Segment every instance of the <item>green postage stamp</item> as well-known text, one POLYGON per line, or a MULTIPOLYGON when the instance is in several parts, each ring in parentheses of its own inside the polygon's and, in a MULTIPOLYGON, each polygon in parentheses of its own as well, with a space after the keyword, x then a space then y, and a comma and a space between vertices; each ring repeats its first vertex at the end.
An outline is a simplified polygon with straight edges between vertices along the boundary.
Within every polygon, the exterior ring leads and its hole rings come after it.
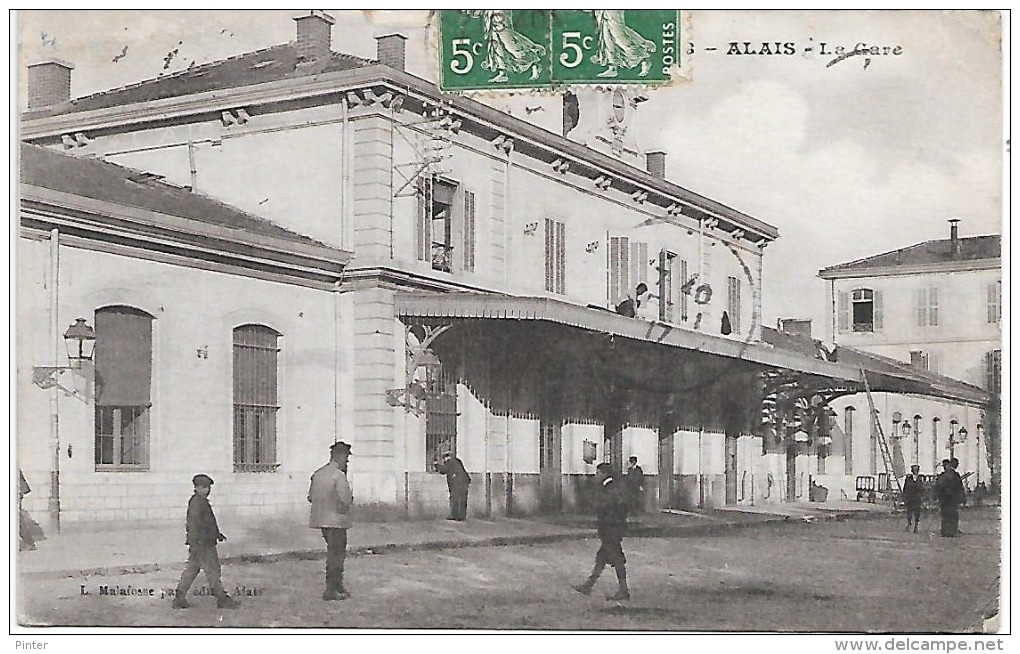
POLYGON ((678 10, 439 10, 440 83, 443 90, 452 91, 485 89, 542 88, 581 84, 658 84, 670 82, 671 70, 680 63, 680 18, 678 10))

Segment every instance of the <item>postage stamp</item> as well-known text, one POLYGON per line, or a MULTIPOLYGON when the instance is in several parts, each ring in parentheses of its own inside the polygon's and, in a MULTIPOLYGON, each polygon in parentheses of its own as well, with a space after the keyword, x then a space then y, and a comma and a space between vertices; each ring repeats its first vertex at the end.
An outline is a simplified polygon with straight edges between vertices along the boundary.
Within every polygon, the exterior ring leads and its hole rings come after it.
POLYGON ((447 91, 523 88, 540 89, 575 84, 662 84, 670 81, 672 68, 680 62, 680 16, 677 10, 440 10, 439 15, 440 88, 447 91))

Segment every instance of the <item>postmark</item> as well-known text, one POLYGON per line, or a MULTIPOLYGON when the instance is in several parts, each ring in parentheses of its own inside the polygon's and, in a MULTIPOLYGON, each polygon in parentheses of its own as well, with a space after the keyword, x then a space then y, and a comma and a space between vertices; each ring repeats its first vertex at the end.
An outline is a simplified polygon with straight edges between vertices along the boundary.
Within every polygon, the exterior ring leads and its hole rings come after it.
POLYGON ((445 91, 532 89, 554 89, 574 85, 605 85, 620 84, 661 85, 671 81, 682 56, 680 11, 674 10, 439 10, 438 50, 440 87, 445 91))

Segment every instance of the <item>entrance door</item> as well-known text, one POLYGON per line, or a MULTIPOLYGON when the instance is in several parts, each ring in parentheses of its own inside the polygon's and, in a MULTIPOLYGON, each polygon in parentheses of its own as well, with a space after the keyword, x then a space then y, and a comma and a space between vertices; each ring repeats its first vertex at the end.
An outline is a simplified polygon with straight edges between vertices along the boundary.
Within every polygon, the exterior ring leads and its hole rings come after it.
POLYGON ((604 461, 610 463, 619 474, 623 474, 625 467, 622 460, 623 454, 623 427, 621 421, 614 419, 609 419, 604 427, 604 461))
POLYGON ((671 425, 663 425, 659 427, 658 440, 658 507, 663 508, 674 508, 673 503, 674 471, 673 467, 674 461, 674 433, 671 425))
POLYGON ((548 421, 544 419, 540 422, 539 435, 540 503, 542 512, 557 512, 561 511, 562 485, 562 421, 548 421))
POLYGON ((738 451, 737 445, 738 441, 737 435, 727 433, 725 440, 726 445, 725 462, 725 503, 728 505, 733 505, 737 503, 738 451))

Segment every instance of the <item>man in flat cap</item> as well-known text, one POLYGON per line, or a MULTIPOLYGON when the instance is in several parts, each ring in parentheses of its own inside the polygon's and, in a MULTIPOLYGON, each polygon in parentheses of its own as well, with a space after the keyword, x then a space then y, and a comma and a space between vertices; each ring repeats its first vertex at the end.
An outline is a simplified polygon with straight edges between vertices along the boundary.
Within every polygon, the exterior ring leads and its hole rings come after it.
POLYGON ((468 493, 471 480, 461 460, 453 455, 452 451, 444 451, 443 456, 443 462, 437 465, 437 470, 441 473, 446 475, 448 484, 450 507, 450 514, 447 520, 462 521, 466 520, 468 493))
POLYGON ((187 563, 178 583, 173 602, 173 609, 187 609, 190 605, 186 599, 187 592, 200 571, 204 569, 209 586, 217 600, 217 608, 235 608, 241 603, 228 596, 221 582, 221 566, 218 558, 217 543, 226 540, 226 536, 221 533, 208 498, 214 481, 207 474, 198 474, 193 477, 194 493, 188 504, 186 524, 186 543, 189 547, 189 555, 187 563))
POLYGON ((322 598, 327 601, 348 599, 351 595, 343 583, 344 566, 347 542, 347 531, 352 525, 350 512, 353 504, 353 495, 347 479, 348 461, 352 446, 339 440, 330 447, 330 461, 313 473, 307 499, 311 503, 309 527, 320 529, 327 546, 326 573, 326 588, 322 598))

